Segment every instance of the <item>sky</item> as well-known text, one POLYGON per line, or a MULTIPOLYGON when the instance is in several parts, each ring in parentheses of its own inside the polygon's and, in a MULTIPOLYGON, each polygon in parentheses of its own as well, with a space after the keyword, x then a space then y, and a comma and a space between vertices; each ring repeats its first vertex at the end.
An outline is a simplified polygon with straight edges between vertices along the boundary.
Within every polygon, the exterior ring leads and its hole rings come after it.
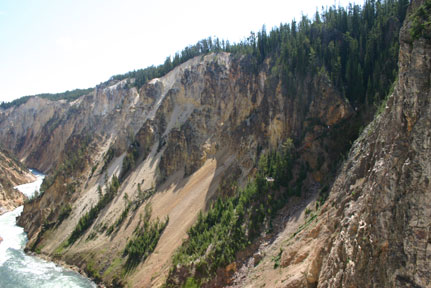
POLYGON ((312 16, 323 7, 338 5, 345 6, 354 2, 362 4, 362 1, 346 0, 303 0, 299 1, 285 0, 219 0, 215 1, 195 0, 64 0, 60 1, 48 0, 0 0, 0 102, 7 102, 22 96, 43 93, 56 93, 79 88, 89 88, 107 80, 114 75, 163 63, 167 56, 172 56, 185 47, 210 36, 234 42, 238 42, 250 35, 251 31, 258 32, 265 23, 267 31, 281 23, 286 23, 294 19, 300 20, 302 14, 312 16))

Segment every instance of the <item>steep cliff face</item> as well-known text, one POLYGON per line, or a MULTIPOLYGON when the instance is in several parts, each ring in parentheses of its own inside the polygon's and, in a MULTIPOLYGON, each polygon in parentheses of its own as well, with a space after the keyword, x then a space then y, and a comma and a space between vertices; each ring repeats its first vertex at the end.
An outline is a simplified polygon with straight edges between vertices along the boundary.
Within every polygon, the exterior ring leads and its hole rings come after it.
MULTIPOLYGON (((428 36, 413 38, 411 28, 415 18, 411 16, 405 22, 400 35, 399 74, 397 83, 381 112, 365 130, 353 146, 340 172, 331 188, 329 198, 321 208, 312 200, 310 204, 304 203, 298 212, 287 216, 286 225, 272 242, 262 244, 258 254, 241 268, 233 279, 233 287, 258 287, 264 284, 271 287, 431 287, 431 220, 430 216, 431 136, 429 129, 431 122, 431 42, 428 36), (257 258, 262 262, 254 262, 257 258)), ((425 1, 412 1, 409 14, 413 14, 425 1)))
POLYGON ((15 153, 27 166, 35 168, 45 172, 53 170, 65 158, 64 151, 67 144, 74 136, 95 135, 108 139, 114 135, 120 139, 127 136, 127 133, 134 134, 139 128, 136 123, 142 124, 142 115, 147 107, 136 107, 139 97, 136 89, 125 89, 127 82, 123 82, 100 85, 91 93, 71 102, 66 102, 65 100, 53 101, 37 97, 32 97, 24 104, 0 112, 0 139, 4 146, 15 153))
MULTIPOLYGON (((0 115, 1 135, 2 143, 4 147, 14 152, 20 160, 26 160, 27 158, 38 157, 40 159, 51 159, 55 157, 44 156, 47 154, 44 149, 52 132, 59 123, 57 119, 64 114, 64 104, 37 98, 31 98, 28 102, 20 106, 16 109, 12 108, 1 112, 0 115)), ((46 170, 43 164, 39 164, 38 161, 33 161, 29 160, 28 166, 41 170, 46 170)), ((51 163, 47 163, 46 166, 51 166, 51 163)), ((50 155, 55 155, 53 150, 50 155)), ((51 160, 45 160, 49 162, 51 160)))
POLYGON ((4 150, 0 149, 0 214, 11 210, 23 204, 25 197, 22 193, 13 188, 14 186, 26 183, 35 180, 34 176, 20 163, 12 157, 9 153, 4 150))
POLYGON ((298 94, 304 96, 287 95, 282 90, 281 80, 271 75, 269 61, 259 73, 249 72, 246 57, 235 58, 226 52, 194 58, 176 68, 160 79, 154 79, 139 89, 132 87, 133 79, 109 82, 99 86, 91 93, 69 103, 35 98, 25 104, 1 112, 0 139, 28 165, 50 172, 42 188, 46 191, 40 198, 26 205, 20 221, 29 235, 29 248, 39 248, 44 253, 77 265, 89 271, 96 271, 106 283, 111 283, 121 271, 124 260, 123 252, 128 240, 133 237, 147 203, 152 203, 152 219, 169 217, 169 222, 153 252, 146 261, 125 278, 133 286, 160 285, 166 276, 172 254, 186 236, 186 231, 194 222, 199 212, 207 207, 216 194, 220 181, 233 173, 240 184, 254 174, 254 167, 261 151, 276 150, 289 137, 295 140, 302 158, 311 169, 304 186, 324 184, 326 180, 323 176, 333 170, 340 151, 349 146, 350 137, 340 137, 352 124, 348 121, 354 114, 350 105, 332 85, 325 74, 305 77, 298 82, 298 94), (99 202, 98 185, 105 195, 113 175, 120 177, 121 184, 112 202, 103 207, 79 239, 72 244, 65 245, 81 217, 99 202), (126 209, 129 202, 135 210, 126 209), (124 211, 126 219, 118 220, 124 211), (110 233, 105 232, 109 226, 113 227, 110 233))

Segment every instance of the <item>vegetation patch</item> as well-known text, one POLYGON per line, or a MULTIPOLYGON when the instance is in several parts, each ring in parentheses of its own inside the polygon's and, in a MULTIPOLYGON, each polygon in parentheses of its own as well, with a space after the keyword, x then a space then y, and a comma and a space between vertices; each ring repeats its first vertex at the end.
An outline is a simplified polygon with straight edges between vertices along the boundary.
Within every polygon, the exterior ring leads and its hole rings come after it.
POLYGON ((109 163, 111 162, 114 157, 116 152, 114 147, 111 145, 106 153, 105 152, 104 159, 104 163, 101 169, 101 173, 105 171, 108 167, 109 163))
POLYGON ((278 254, 274 257, 273 257, 272 261, 274 262, 274 266, 273 268, 275 269, 279 267, 280 267, 280 263, 283 251, 284 250, 280 248, 280 250, 278 254))
POLYGON ((103 277, 107 277, 107 276, 112 274, 116 271, 117 273, 119 269, 121 272, 121 268, 123 261, 123 259, 119 257, 116 257, 111 263, 107 270, 103 273, 103 277))
POLYGON ((200 286, 196 280, 192 277, 188 277, 186 281, 182 287, 183 288, 199 288, 200 286))
POLYGON ((95 263, 94 264, 94 260, 89 260, 87 263, 85 270, 85 271, 88 275, 91 278, 96 282, 98 283, 102 281, 102 278, 95 263))
MULTIPOLYGON (((286 189, 279 189, 289 184, 292 179, 291 168, 295 160, 294 147, 291 140, 287 140, 282 147, 281 151, 275 151, 261 156, 259 161, 257 177, 243 189, 237 188, 235 195, 224 199, 218 198, 205 215, 200 212, 196 222, 188 232, 188 238, 174 255, 171 274, 175 274, 177 267, 194 265, 196 270, 195 277, 199 276, 199 280, 208 279, 215 274, 218 268, 227 265, 235 260, 236 253, 243 249, 260 234, 263 226, 271 227, 272 219, 276 212, 286 204, 293 191, 286 189)), ((176 286, 168 281, 167 287, 176 286)))
POLYGON ((61 206, 57 221, 56 225, 58 226, 59 225, 68 217, 69 217, 70 213, 71 213, 72 209, 71 205, 68 203, 61 206))
POLYGON ((300 226, 296 232, 294 233, 293 234, 291 238, 290 239, 294 238, 297 235, 306 228, 317 218, 317 214, 311 213, 310 218, 308 218, 304 224, 300 226))
POLYGON ((147 200, 152 196, 154 195, 156 191, 154 188, 154 187, 144 190, 142 190, 141 185, 142 184, 138 183, 138 196, 136 200, 132 202, 133 209, 134 211, 138 208, 147 200))
POLYGON ((0 104, 0 108, 5 109, 7 109, 13 107, 17 107, 27 102, 30 98, 34 97, 38 96, 37 97, 46 99, 54 101, 61 100, 65 100, 69 102, 73 101, 82 96, 88 94, 92 91, 93 91, 93 88, 89 88, 87 89, 77 89, 60 93, 52 94, 48 93, 40 94, 29 96, 25 96, 17 99, 10 102, 4 102, 0 104))
POLYGON ((425 0, 423 4, 409 17, 412 22, 410 30, 411 35, 414 40, 418 39, 422 37, 426 39, 431 39, 431 0, 425 0))
POLYGON ((153 252, 157 244, 159 239, 167 225, 169 221, 169 218, 167 218, 162 222, 158 219, 154 221, 150 221, 151 215, 151 206, 147 205, 145 208, 145 213, 143 217, 141 217, 139 222, 134 232, 132 239, 128 241, 124 251, 124 256, 128 256, 125 266, 126 271, 129 271, 136 267, 139 263, 145 261, 148 256, 153 252))
POLYGON ((139 143, 135 140, 130 146, 125 157, 124 158, 122 163, 122 167, 119 178, 121 182, 125 179, 125 177, 129 172, 131 170, 135 167, 136 163, 137 158, 138 160, 139 154, 139 143))
POLYGON ((53 255, 54 258, 58 258, 59 259, 63 255, 64 251, 67 247, 68 245, 67 246, 67 241, 64 241, 54 250, 53 255))
POLYGON ((127 194, 125 194, 124 199, 125 203, 125 207, 119 218, 115 221, 115 223, 110 226, 106 231, 107 236, 108 235, 112 234, 112 233, 114 230, 119 228, 126 218, 127 217, 130 210, 133 202, 129 201, 127 194))

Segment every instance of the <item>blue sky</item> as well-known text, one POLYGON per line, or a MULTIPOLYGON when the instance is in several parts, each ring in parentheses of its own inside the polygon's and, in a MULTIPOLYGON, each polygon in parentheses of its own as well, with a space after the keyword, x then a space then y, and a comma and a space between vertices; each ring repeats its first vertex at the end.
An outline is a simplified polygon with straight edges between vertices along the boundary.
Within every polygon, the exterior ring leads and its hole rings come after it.
POLYGON ((0 0, 0 101, 8 101, 23 96, 47 92, 53 93, 80 88, 93 87, 113 75, 127 72, 132 70, 160 64, 169 56, 189 45, 209 36, 215 36, 235 42, 247 37, 252 30, 256 32, 265 24, 268 30, 282 22, 289 22, 294 18, 299 19, 301 14, 312 15, 320 8, 335 5, 348 6, 349 0, 304 0, 300 1, 258 0, 220 0, 216 1, 190 0, 177 1, 165 0, 150 1, 128 0, 67 0, 61 1, 37 0, 0 0))

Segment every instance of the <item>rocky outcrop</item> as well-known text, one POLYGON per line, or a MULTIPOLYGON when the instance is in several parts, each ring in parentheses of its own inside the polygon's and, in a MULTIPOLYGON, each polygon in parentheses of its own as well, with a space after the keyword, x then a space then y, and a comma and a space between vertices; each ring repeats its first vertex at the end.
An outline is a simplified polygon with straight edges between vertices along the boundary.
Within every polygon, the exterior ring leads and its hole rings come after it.
MULTIPOLYGON (((429 180, 431 176, 431 135, 429 129, 431 122, 431 88, 430 84, 431 66, 431 41, 423 38, 411 40, 410 27, 412 19, 408 19, 404 25, 400 34, 399 75, 397 86, 389 98, 384 111, 365 131, 353 148, 342 172, 334 184, 329 202, 324 209, 331 215, 331 211, 339 215, 340 224, 335 230, 335 237, 330 239, 330 248, 327 256, 322 259, 322 266, 316 280, 318 287, 349 286, 366 287, 429 287, 431 283, 430 239, 431 224, 429 203, 431 199, 429 180)), ((414 10, 425 1, 414 1, 410 9, 414 10)), ((333 220, 328 226, 336 224, 333 220)))
POLYGON ((35 180, 34 176, 18 161, 13 157, 7 151, 0 149, 0 214, 11 210, 23 204, 26 197, 20 192, 13 187, 25 183, 30 182, 35 180))
MULTIPOLYGON (((413 39, 410 30, 413 20, 411 16, 404 24, 400 35, 399 76, 394 90, 383 107, 382 111, 366 129, 354 144, 330 191, 329 198, 321 208, 315 200, 294 217, 285 215, 292 226, 286 226, 271 245, 261 247, 261 252, 267 256, 258 267, 245 267, 246 272, 238 271, 234 287, 253 287, 265 284, 274 287, 431 287, 431 216, 431 191, 430 187, 431 165, 430 127, 431 123, 431 40, 423 38, 413 39), (274 270, 274 259, 278 259, 281 268, 274 270)), ((410 14, 426 1, 413 0, 409 9, 410 14)))

